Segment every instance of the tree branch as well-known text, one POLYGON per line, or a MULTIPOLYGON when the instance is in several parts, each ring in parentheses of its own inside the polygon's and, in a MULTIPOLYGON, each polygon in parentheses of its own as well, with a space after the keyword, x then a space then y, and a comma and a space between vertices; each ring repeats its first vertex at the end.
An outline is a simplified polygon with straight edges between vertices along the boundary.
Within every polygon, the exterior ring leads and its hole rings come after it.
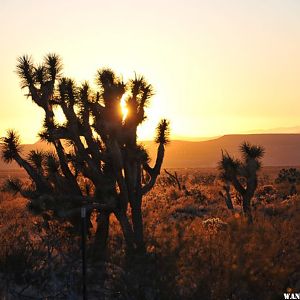
POLYGON ((157 151, 157 155, 156 162, 154 166, 150 171, 146 164, 146 168, 151 172, 148 172, 150 176, 150 178, 149 182, 145 184, 142 188, 142 194, 144 195, 150 191, 153 187, 155 185, 156 181, 157 178, 160 173, 161 168, 163 161, 165 151, 164 144, 162 143, 160 143, 157 151))

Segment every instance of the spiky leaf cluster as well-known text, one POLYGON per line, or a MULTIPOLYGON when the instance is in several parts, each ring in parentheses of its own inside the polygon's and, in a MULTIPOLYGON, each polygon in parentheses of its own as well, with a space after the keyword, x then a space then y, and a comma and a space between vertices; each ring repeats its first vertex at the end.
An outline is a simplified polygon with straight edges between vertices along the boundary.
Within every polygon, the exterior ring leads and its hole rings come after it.
POLYGON ((7 192, 14 194, 14 195, 20 192, 22 188, 22 183, 20 179, 14 178, 8 178, 4 183, 0 191, 7 192))
POLYGON ((39 150, 31 150, 28 155, 28 161, 37 169, 42 169, 45 156, 44 152, 39 150))
POLYGON ((129 93, 126 100, 126 104, 129 111, 129 115, 127 120, 124 120, 128 123, 133 122, 131 123, 139 124, 143 122, 146 118, 145 109, 148 105, 151 98, 154 94, 154 91, 152 85, 147 83, 147 82, 143 76, 138 76, 136 75, 134 79, 130 80, 128 85, 129 93))
POLYGON ((13 161, 19 154, 22 148, 20 142, 20 138, 16 131, 12 130, 8 130, 6 136, 2 138, 1 138, 2 158, 6 163, 9 163, 13 161))
POLYGON ((237 175, 240 171, 242 163, 241 161, 237 159, 232 157, 226 152, 224 153, 222 150, 222 158, 219 162, 218 164, 218 168, 220 172, 220 178, 225 181, 230 181, 232 177, 237 175))
POLYGON ((169 121, 165 120, 167 119, 162 119, 159 123, 156 129, 156 133, 155 142, 159 144, 164 144, 164 145, 168 144, 170 140, 169 138, 170 132, 170 128, 169 121))
POLYGON ((243 142, 241 146, 240 145, 240 150, 242 154, 244 160, 249 160, 254 159, 252 160, 257 160, 261 159, 264 155, 265 151, 263 147, 256 145, 252 145, 248 142, 243 142))
POLYGON ((265 152, 263 147, 256 145, 252 145, 247 142, 241 143, 240 149, 242 156, 242 160, 237 159, 229 155, 228 152, 222 152, 222 158, 219 162, 218 166, 221 173, 221 178, 229 180, 232 180, 233 177, 237 177, 239 176, 244 177, 248 177, 257 172, 261 167, 261 160, 265 152))

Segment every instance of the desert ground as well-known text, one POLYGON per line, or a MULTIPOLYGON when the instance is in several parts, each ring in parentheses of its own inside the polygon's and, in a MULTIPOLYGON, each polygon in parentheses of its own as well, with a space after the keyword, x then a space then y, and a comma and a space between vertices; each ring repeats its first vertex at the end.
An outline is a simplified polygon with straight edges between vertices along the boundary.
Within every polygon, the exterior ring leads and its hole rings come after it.
MULTIPOLYGON (((90 299, 282 299, 284 292, 299 291, 300 287, 300 198, 299 194, 289 195, 289 183, 276 184, 275 180, 281 167, 265 167, 260 171, 258 187, 252 202, 254 221, 250 226, 243 216, 238 195, 231 189, 234 207, 232 211, 227 208, 222 195, 222 185, 216 168, 196 168, 168 169, 169 174, 176 174, 181 188, 163 171, 155 187, 143 200, 143 212, 147 253, 144 257, 126 257, 122 234, 117 222, 111 217, 112 225, 110 231, 108 256, 100 261, 95 252, 94 241, 95 222, 90 230, 87 242, 87 291, 90 299)), ((82 275, 81 270, 80 234, 72 231, 69 224, 63 220, 47 220, 39 215, 35 215, 27 209, 27 200, 18 195, 1 193, 0 198, 0 268, 2 299, 78 299, 81 294, 82 275)), ((26 182, 26 176, 23 171, 0 171, 1 182, 9 176, 16 176, 26 182)), ((298 193, 300 188, 297 184, 298 193)))

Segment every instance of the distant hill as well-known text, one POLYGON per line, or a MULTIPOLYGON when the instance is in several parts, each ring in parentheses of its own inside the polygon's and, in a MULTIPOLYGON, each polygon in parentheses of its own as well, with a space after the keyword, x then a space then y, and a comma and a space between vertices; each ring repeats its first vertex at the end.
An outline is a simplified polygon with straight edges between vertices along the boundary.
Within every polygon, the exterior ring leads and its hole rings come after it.
POLYGON ((243 133, 246 134, 291 134, 300 133, 300 126, 295 126, 293 127, 282 127, 267 129, 261 129, 253 130, 246 132, 243 133))
MULTIPOLYGON (((184 141, 174 140, 166 147, 166 156, 164 162, 164 168, 185 168, 208 167, 216 167, 221 155, 221 149, 225 150, 237 157, 239 156, 239 145, 244 141, 264 146, 266 151, 263 163, 266 166, 296 166, 300 165, 300 134, 237 134, 235 135, 227 135, 217 138, 211 140, 194 142, 190 141, 184 141)), ((38 142, 32 145, 23 145, 23 151, 25 154, 34 149, 39 149, 48 150, 52 148, 47 144, 42 142, 38 142)), ((155 158, 156 146, 155 142, 145 141, 143 143, 148 150, 151 157, 155 158)), ((14 163, 7 165, 0 161, 0 169, 15 169, 19 167, 14 163)))
MULTIPOLYGON (((234 156, 239 157, 239 145, 244 141, 264 146, 266 152, 262 163, 266 166, 293 166, 300 165, 300 134, 238 134, 236 135, 226 135, 212 140, 195 142, 181 141, 172 141, 166 150, 166 156, 164 162, 164 166, 170 168, 174 167, 181 168, 204 167, 216 167, 221 155, 221 149, 225 150, 234 156)), ((151 157, 154 153, 154 142, 144 142, 145 146, 150 150, 151 157)))

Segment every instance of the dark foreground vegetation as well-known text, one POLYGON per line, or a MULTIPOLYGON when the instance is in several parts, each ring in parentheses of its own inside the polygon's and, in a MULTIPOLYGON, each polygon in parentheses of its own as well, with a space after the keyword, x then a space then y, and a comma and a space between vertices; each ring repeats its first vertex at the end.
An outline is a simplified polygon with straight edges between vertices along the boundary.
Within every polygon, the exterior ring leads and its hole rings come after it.
MULTIPOLYGON (((259 176, 259 186, 252 201, 253 224, 249 225, 242 212, 238 193, 231 191, 234 210, 229 210, 224 199, 219 193, 223 186, 223 181, 219 180, 216 171, 210 174, 195 170, 181 171, 177 171, 179 180, 184 189, 179 190, 178 186, 172 184, 167 175, 162 175, 156 187, 147 195, 143 205, 143 213, 145 228, 146 254, 131 256, 125 254, 126 244, 123 240, 121 230, 117 220, 112 219, 111 234, 108 244, 108 254, 105 260, 99 260, 94 250, 95 222, 88 239, 88 250, 87 287, 89 299, 282 299, 283 292, 299 291, 300 285, 299 265, 300 261, 300 196, 296 194, 290 195, 290 186, 288 182, 275 183, 275 177, 262 171, 259 176)), ((80 239, 71 229, 71 224, 32 215, 26 208, 27 200, 1 193, 1 225, 0 229, 1 249, 0 254, 1 289, 3 294, 10 295, 10 299, 78 299, 81 292, 81 270, 80 239)))

